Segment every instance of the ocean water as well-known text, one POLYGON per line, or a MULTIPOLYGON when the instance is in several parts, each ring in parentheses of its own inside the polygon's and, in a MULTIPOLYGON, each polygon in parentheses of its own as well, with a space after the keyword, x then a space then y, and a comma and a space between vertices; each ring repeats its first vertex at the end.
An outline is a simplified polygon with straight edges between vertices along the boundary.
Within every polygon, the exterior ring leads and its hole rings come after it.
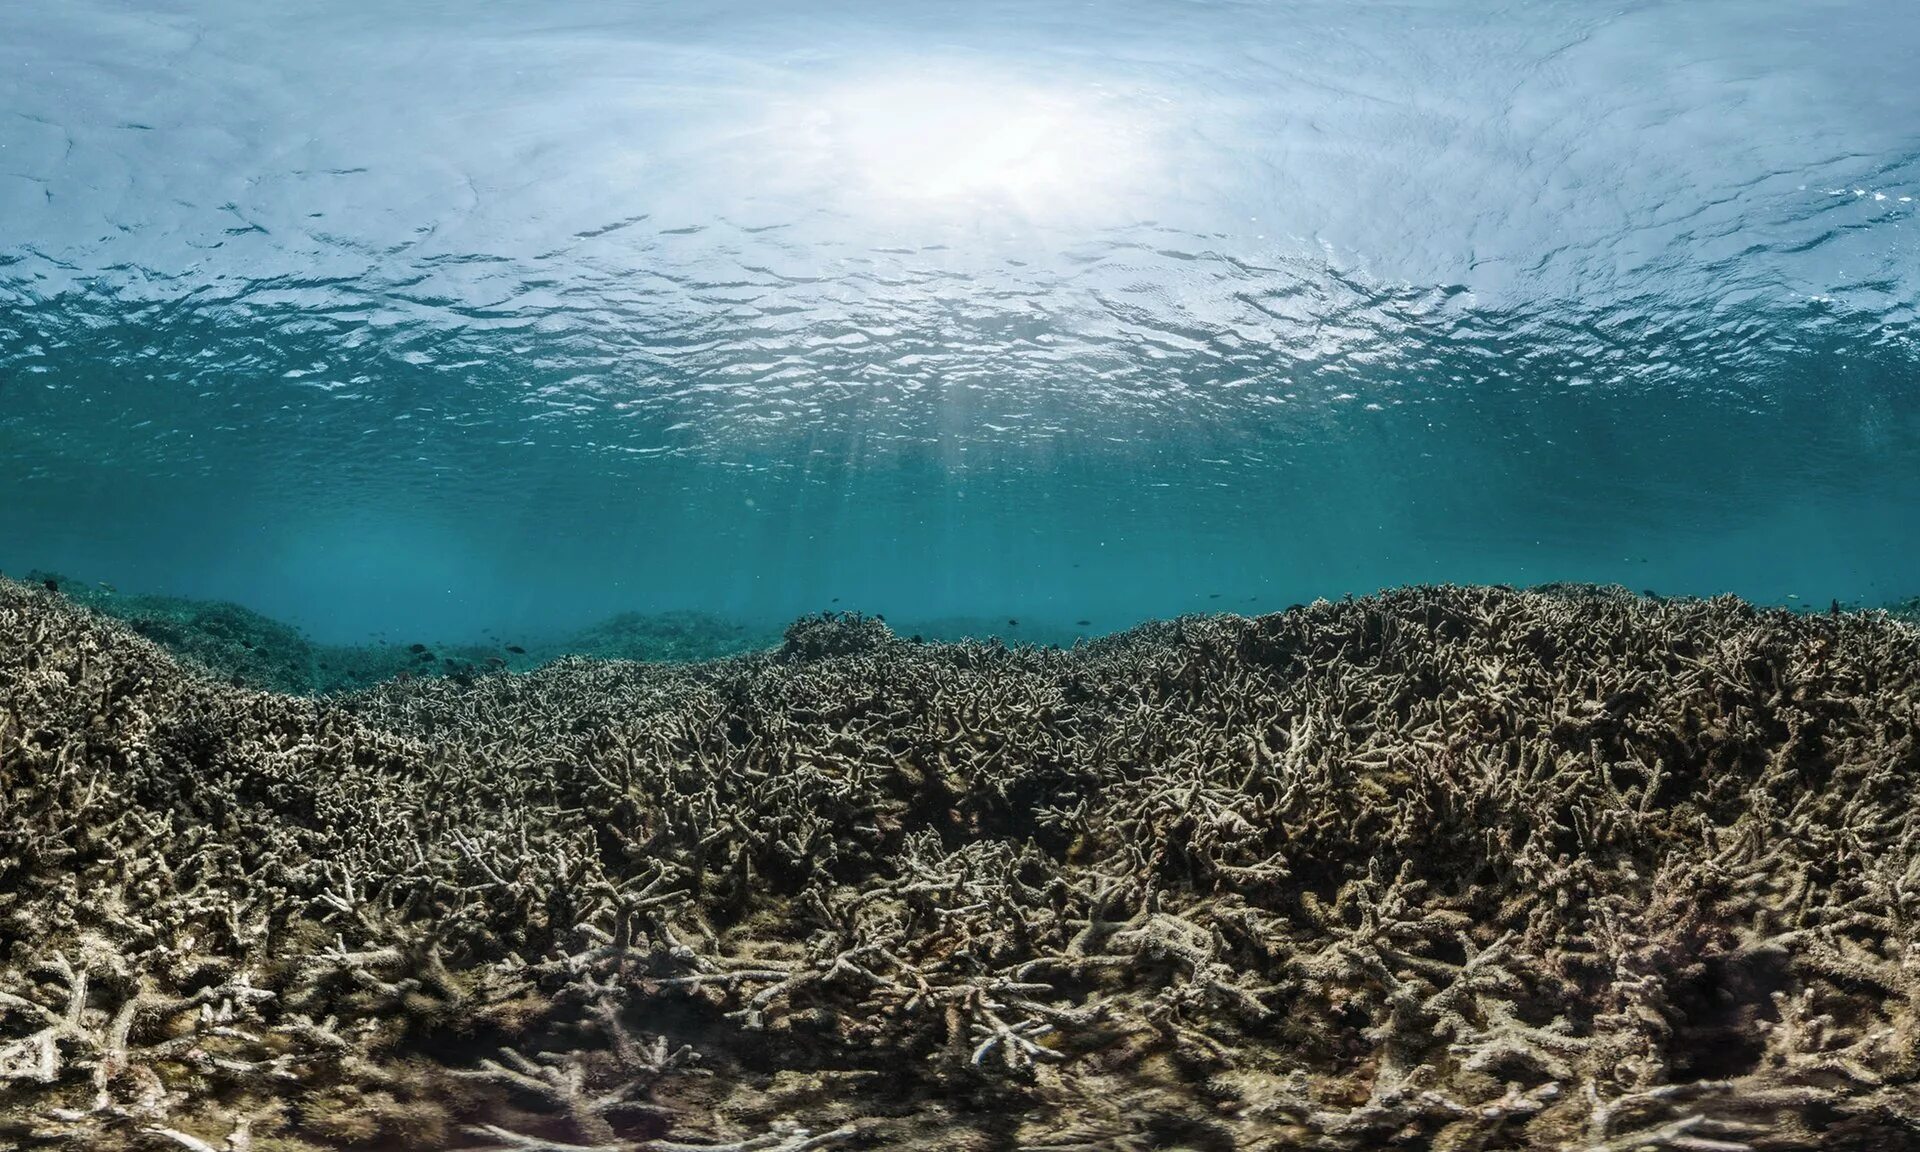
POLYGON ((0 569, 51 569, 128 591, 232 600, 331 641, 569 631, 616 612, 698 611, 759 625, 830 606, 1060 635, 1203 610, 1251 612, 1415 582, 1615 582, 1668 594, 1736 593, 1764 603, 1878 605, 1920 593, 1920 82, 1920 13, 1901 5, 1796 2, 1528 3, 380 4, 12 0, 0 8, 0 569))

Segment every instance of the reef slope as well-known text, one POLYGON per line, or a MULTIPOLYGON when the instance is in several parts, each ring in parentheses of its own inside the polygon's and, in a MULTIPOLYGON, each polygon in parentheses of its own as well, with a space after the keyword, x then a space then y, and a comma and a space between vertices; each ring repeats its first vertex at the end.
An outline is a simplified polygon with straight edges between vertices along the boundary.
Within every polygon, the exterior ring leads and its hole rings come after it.
POLYGON ((1612 591, 1423 588, 1263 617, 1185 618, 1065 651, 909 643, 856 616, 802 620, 777 652, 682 668, 567 659, 535 673, 407 683, 320 701, 247 690, 185 671, 149 641, 35 587, 0 581, 0 1140, 24 1147, 108 1149, 812 1149, 1682 1149, 1911 1148, 1920 1129, 1919 632, 1884 615, 1763 613, 1732 599, 1664 603, 1612 591))

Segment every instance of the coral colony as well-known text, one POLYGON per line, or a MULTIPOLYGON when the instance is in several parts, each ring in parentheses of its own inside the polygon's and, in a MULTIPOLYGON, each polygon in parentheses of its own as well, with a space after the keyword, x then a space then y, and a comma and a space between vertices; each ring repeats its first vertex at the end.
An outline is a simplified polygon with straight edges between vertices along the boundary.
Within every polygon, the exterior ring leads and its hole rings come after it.
POLYGON ((360 1149, 640 1152, 843 1149, 1565 1149, 1592 1152, 1903 1148, 1920 1119, 1920 743, 1920 631, 1885 614, 1761 611, 1733 599, 1655 601, 1616 590, 1424 587, 1259 617, 1183 618, 1061 651, 993 644, 913 644, 852 613, 801 620, 778 649, 681 667, 568 657, 536 671, 411 678, 317 699, 234 686, 37 583, 0 582, 0 1143, 16 1148, 297 1152, 360 1149))

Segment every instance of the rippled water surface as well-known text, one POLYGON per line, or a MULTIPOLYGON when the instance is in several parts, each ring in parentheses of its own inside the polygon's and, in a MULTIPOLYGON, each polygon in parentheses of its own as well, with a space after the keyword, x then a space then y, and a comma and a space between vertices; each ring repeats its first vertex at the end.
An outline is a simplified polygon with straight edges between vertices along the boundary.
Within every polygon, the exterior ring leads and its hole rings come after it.
POLYGON ((834 605, 912 618, 1008 616, 1105 628, 1193 609, 1251 610, 1413 581, 1616 581, 1666 592, 1879 603, 1920 592, 1920 80, 1920 9, 1870 3, 664 4, 104 3, 14 0, 0 8, 0 568, 55 567, 145 590, 232 598, 338 639, 400 629, 564 628, 617 609, 695 608, 761 620, 834 605))

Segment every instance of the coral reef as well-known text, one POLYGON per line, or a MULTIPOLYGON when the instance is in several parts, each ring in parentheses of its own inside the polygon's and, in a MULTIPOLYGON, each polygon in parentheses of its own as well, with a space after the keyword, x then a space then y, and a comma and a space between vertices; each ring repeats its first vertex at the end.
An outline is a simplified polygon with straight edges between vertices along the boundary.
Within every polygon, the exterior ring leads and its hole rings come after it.
POLYGON ((498 669, 529 670, 570 654, 639 661, 690 662, 717 659, 771 646, 778 634, 697 612, 623 613, 565 636, 517 644, 493 643, 327 645, 315 643, 295 628, 237 604, 152 594, 123 594, 103 584, 93 584, 34 569, 25 579, 98 613, 121 621, 182 661, 234 686, 305 695, 352 692, 385 680, 445 676, 464 681, 498 669))
POLYGON ((924 640, 937 642, 990 641, 997 638, 1007 643, 1068 647, 1079 641, 1096 637, 1112 630, 1088 620, 1067 624, 1045 619, 998 617, 994 618, 950 616, 904 621, 898 627, 899 633, 920 635, 924 640))
POLYGON ((686 1152, 690 1149, 1574 1149, 1594 1151, 1920 1147, 1920 743, 1920 632, 1883 614, 1762 612, 1733 599, 1653 601, 1610 589, 1421 588, 1261 617, 1181 618, 1063 651, 902 641, 862 616, 801 621, 778 651, 690 667, 565 659, 533 673, 416 680, 320 701, 255 691, 185 672, 155 645, 36 586, 0 581, 0 1139, 22 1147, 273 1152, 350 1149, 686 1152))
POLYGON ((564 655, 579 655, 610 659, 656 662, 688 663, 717 659, 770 647, 778 642, 778 629, 760 629, 700 612, 679 611, 658 613, 621 613, 550 643, 529 645, 529 655, 540 664, 564 655))
MULTIPOLYGON (((56 573, 34 570, 27 573, 26 582, 45 588, 94 611, 122 621, 134 631, 158 643, 177 658, 234 685, 296 694, 316 689, 316 669, 321 659, 314 646, 298 629, 234 603, 159 595, 124 595, 105 584, 89 583, 56 573)), ((390 671, 368 677, 369 682, 400 670, 398 662, 390 671)), ((349 686, 351 681, 342 675, 338 686, 349 686)))

